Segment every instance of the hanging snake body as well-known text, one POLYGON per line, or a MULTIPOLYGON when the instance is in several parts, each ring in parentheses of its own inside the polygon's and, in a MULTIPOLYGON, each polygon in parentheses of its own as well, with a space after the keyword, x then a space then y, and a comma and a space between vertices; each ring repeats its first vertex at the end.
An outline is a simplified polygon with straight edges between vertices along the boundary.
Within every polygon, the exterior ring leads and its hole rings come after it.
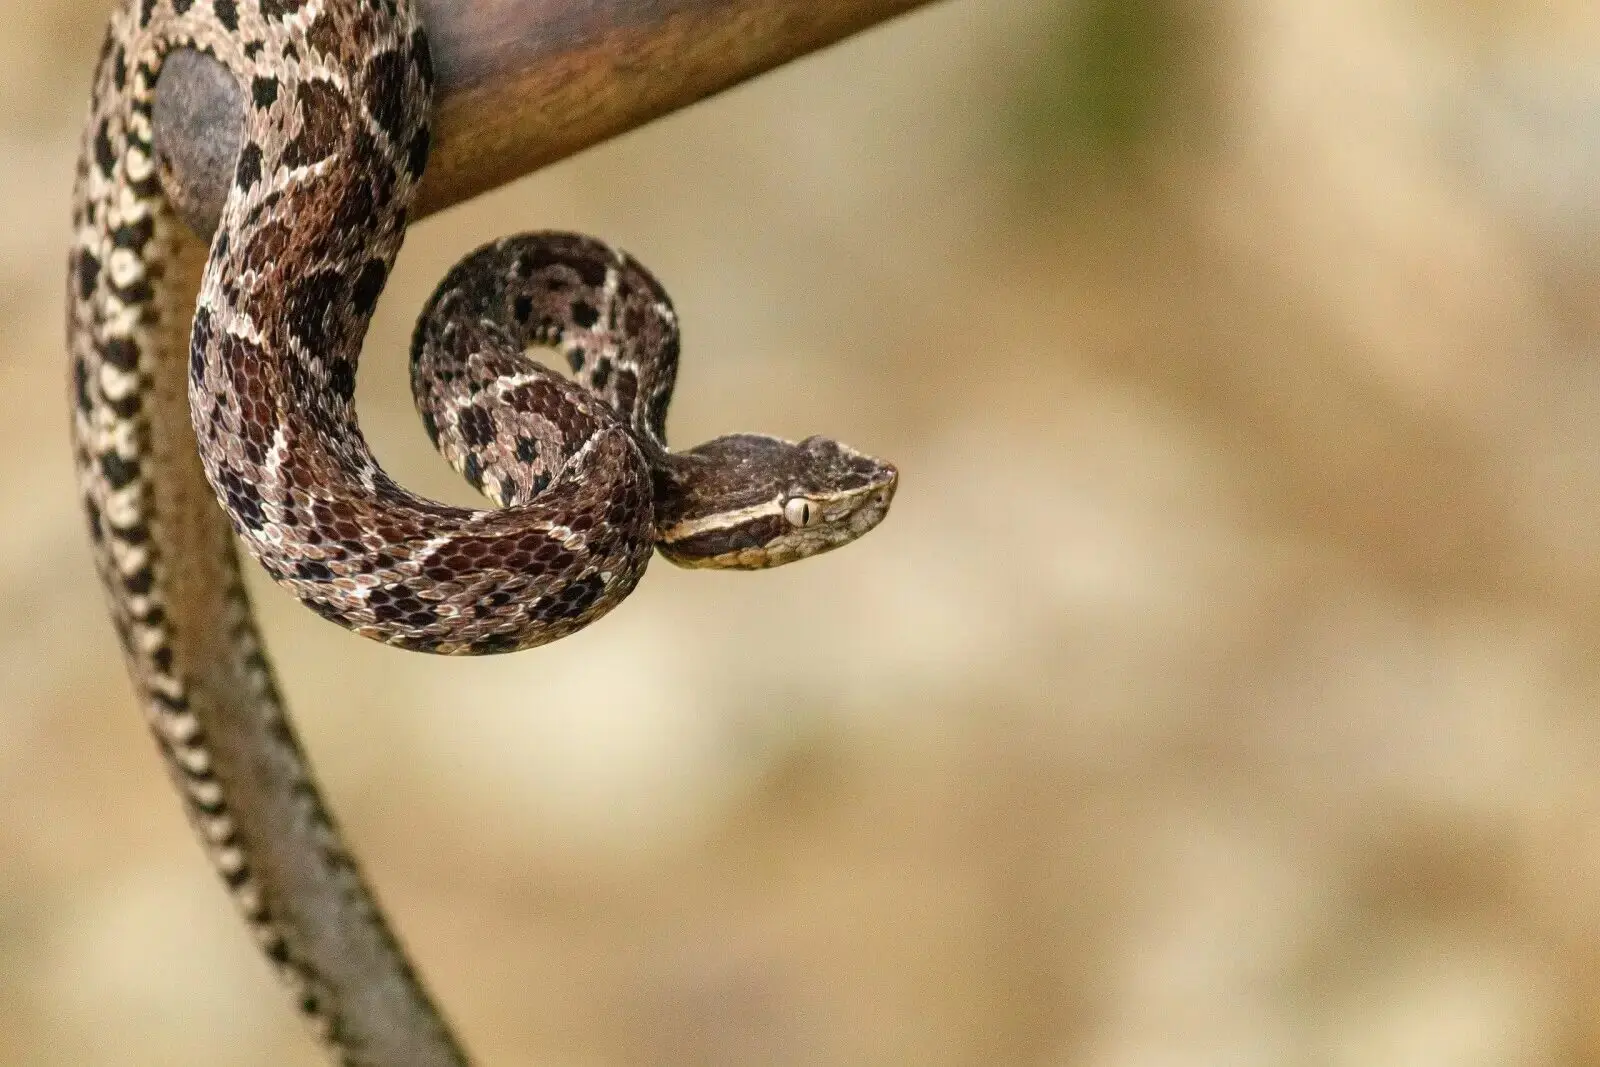
POLYGON ((99 61, 75 188, 68 300, 72 420, 79 481, 101 578, 135 687, 190 818, 256 938, 337 1060, 354 1065, 460 1064, 467 1060, 387 926, 321 799, 287 717, 255 627, 234 554, 236 536, 275 580, 324 617, 392 646, 443 653, 490 653, 528 648, 572 633, 611 609, 635 587, 654 549, 681 565, 758 569, 847 544, 883 519, 897 484, 894 468, 821 437, 796 443, 739 433, 678 453, 667 450, 664 426, 679 357, 676 317, 662 287, 633 259, 585 236, 545 233, 505 239, 477 251, 451 271, 429 302, 413 336, 411 385, 426 429, 449 462, 499 507, 477 510, 435 503, 401 488, 373 461, 351 404, 361 341, 404 234, 407 207, 427 159, 432 76, 426 39, 405 0, 128 0, 114 15, 99 61), (181 226, 163 196, 150 128, 157 75, 176 49, 204 52, 238 77, 246 110, 234 181, 209 252, 181 226), (526 355, 530 345, 557 349, 573 373, 565 377, 526 355))

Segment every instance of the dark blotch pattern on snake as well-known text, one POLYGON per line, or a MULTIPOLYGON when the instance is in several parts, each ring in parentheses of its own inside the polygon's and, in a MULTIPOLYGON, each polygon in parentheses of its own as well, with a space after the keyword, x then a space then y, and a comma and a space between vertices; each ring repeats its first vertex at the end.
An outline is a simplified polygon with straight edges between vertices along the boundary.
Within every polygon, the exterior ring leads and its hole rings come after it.
POLYGON ((235 534, 273 578, 323 617, 391 645, 445 653, 491 653, 530 647, 572 632, 608 611, 636 585, 653 549, 686 566, 764 568, 825 551, 860 536, 884 517, 897 483, 893 468, 821 437, 798 443, 734 434, 681 453, 667 451, 664 426, 679 354, 676 320, 664 291, 635 261, 587 237, 543 233, 508 239, 473 253, 442 282, 417 328, 410 367, 424 427, 452 465, 499 506, 480 510, 446 506, 403 490, 374 463, 351 405, 361 340, 404 234, 406 210, 428 155, 431 70, 427 45, 410 5, 399 0, 127 0, 114 14, 101 52, 76 180, 68 283, 69 397, 80 487, 98 567, 130 672, 187 813, 255 935, 336 1058, 347 1064, 460 1064, 467 1060, 393 937, 322 801, 286 716, 238 574, 235 534), (162 196, 150 130, 155 81, 167 56, 186 47, 211 55, 238 78, 246 108, 234 183, 208 254, 179 224, 162 196), (573 376, 558 375, 525 354, 529 344, 556 348, 573 376))

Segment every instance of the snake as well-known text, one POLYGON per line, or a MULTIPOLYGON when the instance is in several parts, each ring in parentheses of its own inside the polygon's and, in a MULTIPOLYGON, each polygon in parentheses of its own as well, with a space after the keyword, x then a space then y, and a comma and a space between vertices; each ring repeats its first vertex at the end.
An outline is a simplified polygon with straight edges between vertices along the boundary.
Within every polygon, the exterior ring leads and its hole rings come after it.
POLYGON ((77 478, 97 570, 137 697, 189 820, 257 943, 334 1061, 352 1065, 464 1065, 467 1054, 396 936, 323 797, 289 718, 242 579, 239 544, 278 585, 325 619, 387 645, 445 655, 525 650, 571 634, 613 609, 636 585, 655 551, 681 566, 744 570, 782 565, 850 543, 884 520, 899 481, 894 466, 829 439, 730 434, 682 452, 668 449, 665 425, 680 354, 678 318, 660 283, 633 258, 587 235, 541 231, 493 241, 456 264, 429 299, 412 336, 409 377, 424 428, 447 462, 490 502, 480 509, 445 505, 402 488, 376 462, 356 420, 352 394, 362 339, 405 235, 407 211, 429 155, 433 75, 426 35, 409 0, 123 0, 113 13, 97 64, 75 180, 67 286, 68 389, 77 478), (238 81, 242 106, 240 147, 219 224, 208 245, 183 226, 164 193, 152 128, 157 79, 168 56, 187 50, 211 57, 238 81))

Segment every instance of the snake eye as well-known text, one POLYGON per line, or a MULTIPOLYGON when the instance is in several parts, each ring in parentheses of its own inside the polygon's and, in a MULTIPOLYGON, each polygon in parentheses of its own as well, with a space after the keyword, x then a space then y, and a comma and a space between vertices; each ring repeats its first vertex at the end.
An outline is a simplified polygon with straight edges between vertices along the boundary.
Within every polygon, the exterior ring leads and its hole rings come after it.
POLYGON ((806 527, 814 525, 821 520, 821 508, 816 502, 804 497, 795 496, 787 500, 784 505, 784 516, 789 524, 796 527, 806 527))

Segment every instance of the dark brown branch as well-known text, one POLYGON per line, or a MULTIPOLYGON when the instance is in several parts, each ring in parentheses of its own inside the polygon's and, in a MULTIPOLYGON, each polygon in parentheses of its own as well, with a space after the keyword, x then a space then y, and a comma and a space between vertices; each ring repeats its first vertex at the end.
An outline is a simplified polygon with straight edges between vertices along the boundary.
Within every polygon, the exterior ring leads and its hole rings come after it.
MULTIPOLYGON (((438 80, 433 151, 413 217, 438 211, 931 0, 534 0, 417 0, 431 43, 438 80)), ((240 99, 231 78, 207 57, 187 52, 170 58, 159 81, 154 122, 157 154, 166 193, 190 225, 203 234, 214 230, 237 151, 240 99)))

